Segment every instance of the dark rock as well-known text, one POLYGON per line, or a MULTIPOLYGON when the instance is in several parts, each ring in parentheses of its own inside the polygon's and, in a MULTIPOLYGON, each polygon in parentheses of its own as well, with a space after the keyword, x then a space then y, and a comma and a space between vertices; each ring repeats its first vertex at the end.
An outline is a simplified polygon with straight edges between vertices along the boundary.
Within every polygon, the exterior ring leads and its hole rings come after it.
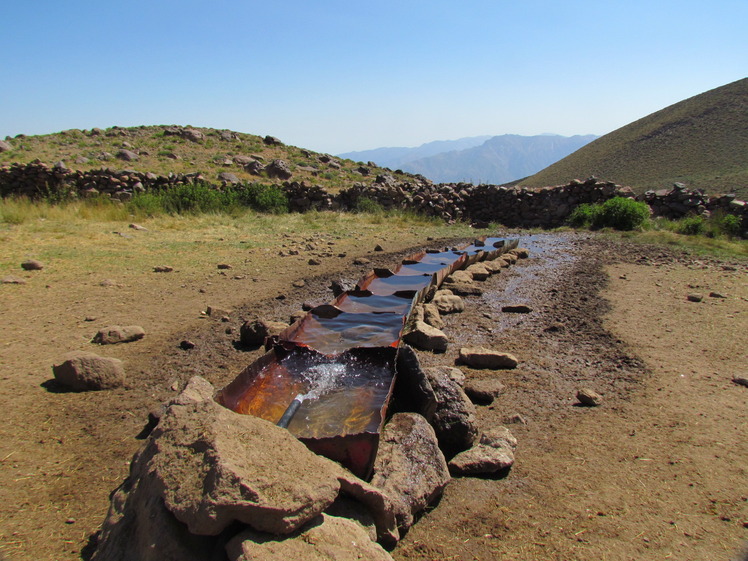
POLYGON ((22 269, 29 271, 41 270, 44 268, 44 264, 37 260, 32 259, 22 262, 21 265, 22 269))
POLYGON ((709 297, 719 299, 724 299, 727 297, 722 294, 721 293, 712 291, 712 292, 709 293, 709 297))
POLYGON ((111 326, 100 330, 94 337, 92 342, 103 345, 108 344, 115 344, 133 342, 142 339, 145 334, 144 328, 136 325, 123 327, 117 326, 111 326))
POLYGON ((154 272, 162 273, 166 273, 171 272, 175 269, 173 267, 165 265, 161 265, 159 266, 155 266, 153 269, 154 272))
POLYGON ((286 180, 292 178, 292 173, 288 164, 285 160, 279 159, 275 159, 269 164, 265 167, 265 171, 269 177, 281 179, 286 180))
POLYGON ((374 251, 376 252, 380 252, 384 251, 384 248, 379 244, 378 244, 374 247, 374 251))
POLYGON ((263 139, 264 144, 271 146, 279 146, 283 144, 281 140, 276 137, 268 135, 263 138, 263 139))
POLYGON ((61 364, 53 366, 53 373, 56 380, 60 383, 76 391, 101 390, 121 387, 125 381, 125 374, 122 361, 114 358, 102 357, 92 353, 80 351, 70 353, 64 356, 61 364))
POLYGON ((700 302, 704 299, 702 294, 695 293, 691 293, 687 295, 687 300, 691 302, 700 302))
POLYGON ((515 304, 513 305, 506 305, 501 308, 502 312, 509 313, 515 313, 524 314, 532 312, 534 310, 530 306, 522 304, 515 304))
POLYGON ((748 377, 744 376, 735 376, 732 378, 732 382, 738 385, 745 386, 743 387, 748 387, 748 377))
POLYGON ((432 422, 441 450, 449 457, 472 446, 478 434, 475 413, 475 408, 459 385, 450 376, 451 367, 430 367, 423 370, 432 389, 437 403, 432 422))
POLYGON ((12 275, 10 275, 3 278, 2 279, 1 283, 4 284, 26 284, 27 281, 23 278, 12 275))
POLYGON ((332 281, 329 287, 332 291, 334 296, 337 297, 355 288, 355 283, 347 280, 341 279, 337 279, 332 281))
POLYGON ((289 326, 286 323, 270 321, 259 319, 257 320, 245 322, 240 329, 240 343, 245 346, 258 346, 264 344, 266 338, 278 334, 289 326))
POLYGON ((179 347, 183 350, 190 350, 195 348, 196 347, 195 343, 189 340, 182 340, 179 345, 179 347))

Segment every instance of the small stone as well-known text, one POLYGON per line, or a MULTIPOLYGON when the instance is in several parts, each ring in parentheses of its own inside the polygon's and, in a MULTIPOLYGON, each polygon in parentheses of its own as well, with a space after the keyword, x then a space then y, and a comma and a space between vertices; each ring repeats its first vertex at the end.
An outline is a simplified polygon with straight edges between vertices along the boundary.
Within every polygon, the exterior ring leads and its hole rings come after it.
POLYGON ((217 269, 222 270, 228 270, 232 269, 232 266, 230 264, 222 263, 217 265, 217 269))
POLYGON ((179 345, 182 350, 190 350, 195 348, 196 344, 193 342, 189 340, 182 340, 179 345))
POLYGON ((508 424, 518 424, 527 425, 528 421, 519 413, 515 413, 506 417, 505 422, 508 424))
POLYGON ((27 281, 23 278, 12 275, 10 275, 5 277, 1 280, 2 284, 16 284, 20 285, 22 284, 26 284, 27 281))
POLYGON ((125 381, 125 374, 122 361, 114 358, 103 357, 87 352, 73 352, 66 355, 61 363, 53 366, 53 373, 56 380, 60 383, 76 391, 100 390, 116 388, 122 386, 125 381))
POLYGON ((303 280, 297 280, 292 283, 293 287, 298 288, 303 288, 305 285, 305 281, 303 280))
POLYGON ((206 309, 205 314, 209 316, 214 318, 221 319, 224 317, 230 317, 231 313, 230 311, 219 307, 212 306, 208 306, 206 309))
POLYGON ((68 517, 65 521, 66 524, 74 524, 76 521, 76 519, 71 517, 69 519, 68 517))
POLYGON ((511 354, 492 350, 480 347, 462 347, 459 352, 459 358, 462 363, 473 368, 486 369, 514 369, 518 364, 518 359, 511 354))
POLYGON ((501 311, 507 313, 515 313, 524 314, 532 312, 533 310, 531 307, 523 304, 516 304, 510 305, 502 306, 501 311))
POLYGON ((524 259, 529 257, 530 251, 529 249, 525 248, 519 248, 519 247, 509 251, 511 252, 508 252, 515 255, 520 259, 524 259))
POLYGON ((356 265, 369 265, 371 262, 368 258, 360 257, 353 260, 353 264, 356 265))
POLYGON ((594 391, 588 388, 583 388, 577 391, 576 396, 580 404, 589 407, 595 407, 601 405, 603 400, 602 396, 594 391))
POLYGON ((511 449, 507 446, 503 446, 495 447, 479 443, 471 448, 458 454, 450 460, 448 466, 451 474, 457 476, 464 476, 488 474, 495 473, 511 467, 514 463, 514 455, 511 449))
POLYGON ((376 252, 380 252, 384 251, 384 248, 379 244, 378 244, 374 247, 374 251, 376 252))
POLYGON ((459 296, 452 294, 448 295, 440 294, 433 299, 432 303, 440 313, 444 314, 459 313, 465 311, 465 305, 463 299, 459 296))
POLYGON ((687 295, 687 300, 691 302, 701 302, 703 299, 703 295, 698 293, 691 293, 687 295))
POLYGON ((21 263, 21 267, 25 270, 30 271, 39 270, 43 270, 44 266, 41 262, 37 260, 31 259, 32 260, 27 260, 21 263))
POLYGON ((748 377, 744 376, 736 376, 732 378, 733 383, 746 387, 748 387, 748 377))
POLYGON ((479 405, 489 405, 505 390, 505 386, 497 380, 488 379, 482 380, 469 380, 464 383, 463 389, 472 402, 479 405))
POLYGON ((129 228, 133 229, 137 231, 147 231, 149 230, 141 225, 135 223, 131 223, 130 225, 129 223, 129 228))
POLYGON ((153 269, 154 272, 161 273, 166 273, 171 272, 175 269, 173 267, 165 265, 158 265, 160 266, 155 266, 153 269))
POLYGON ((429 325, 422 321, 416 321, 413 330, 404 335, 403 341, 419 349, 437 352, 445 352, 448 345, 448 341, 446 335, 441 331, 429 325))
POLYGON ((314 258, 310 258, 308 261, 308 265, 315 266, 321 265, 321 261, 318 260, 314 258))
POLYGON ((721 293, 712 291, 712 292, 709 293, 709 297, 713 298, 722 299, 726 298, 727 297, 722 294, 721 293))
POLYGON ((124 343, 136 341, 143 338, 146 333, 141 326, 134 325, 125 327, 115 326, 111 326, 100 330, 94 337, 92 342, 97 343, 102 345, 124 343))

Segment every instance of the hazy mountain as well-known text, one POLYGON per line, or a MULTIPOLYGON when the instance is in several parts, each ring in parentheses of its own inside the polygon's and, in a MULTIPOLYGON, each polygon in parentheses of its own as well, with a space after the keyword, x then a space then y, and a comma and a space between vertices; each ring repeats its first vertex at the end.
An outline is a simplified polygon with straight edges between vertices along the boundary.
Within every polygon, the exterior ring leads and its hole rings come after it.
POLYGON ((455 140, 444 140, 434 141, 415 147, 385 147, 362 151, 357 151, 338 154, 339 157, 361 162, 374 161, 377 165, 395 169, 402 169, 402 165, 408 162, 446 152, 466 149, 477 146, 490 139, 490 134, 485 136, 467 137, 455 140))
POLYGON ((458 151, 452 151, 410 161, 401 165, 402 170, 420 174, 436 182, 460 182, 501 184, 529 176, 568 155, 597 138, 593 135, 577 135, 570 137, 544 134, 535 136, 503 135, 490 138, 481 145, 458 151))
POLYGON ((638 192, 650 189, 670 188, 673 182, 682 182, 692 189, 699 188, 711 193, 735 191, 739 196, 748 196, 748 77, 695 96, 667 107, 603 136, 571 155, 519 183, 526 186, 541 186, 562 184, 574 178, 583 179, 592 175, 634 188, 638 192))

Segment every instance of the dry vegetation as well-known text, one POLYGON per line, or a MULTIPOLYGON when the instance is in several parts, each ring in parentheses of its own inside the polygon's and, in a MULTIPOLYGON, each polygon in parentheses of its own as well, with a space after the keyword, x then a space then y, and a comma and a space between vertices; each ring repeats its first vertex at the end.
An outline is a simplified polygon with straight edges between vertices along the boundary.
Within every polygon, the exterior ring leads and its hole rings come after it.
POLYGON ((631 123, 596 140, 576 152, 532 176, 517 183, 535 187, 563 184, 574 178, 583 178, 593 175, 631 187, 640 192, 650 189, 668 189, 675 182, 682 182, 692 189, 701 189, 710 194, 734 192, 741 198, 748 198, 748 168, 745 157, 748 150, 748 77, 685 100, 631 123))

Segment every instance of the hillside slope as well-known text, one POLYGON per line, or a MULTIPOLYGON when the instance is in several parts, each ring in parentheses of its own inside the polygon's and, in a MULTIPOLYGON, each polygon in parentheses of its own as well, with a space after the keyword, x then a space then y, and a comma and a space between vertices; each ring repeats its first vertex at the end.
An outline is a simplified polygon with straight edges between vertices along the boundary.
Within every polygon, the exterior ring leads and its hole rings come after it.
POLYGON ((748 195, 748 77, 698 95, 670 106, 605 135, 569 156, 521 182, 523 186, 535 187, 562 184, 572 179, 593 175, 631 187, 640 192, 650 189, 669 188, 673 182, 681 182, 693 189, 699 188, 711 193, 735 191, 742 199, 748 195))
POLYGON ((493 137, 478 146, 458 151, 452 151, 404 163, 401 168, 407 172, 420 174, 436 182, 461 182, 499 184, 526 177, 570 154, 598 137, 591 135, 577 135, 570 137, 555 135, 524 136, 507 134, 493 137))
POLYGON ((133 127, 83 130, 73 129, 51 134, 33 136, 19 135, 5 140, 0 146, 0 165, 14 163, 27 163, 37 160, 50 165, 62 161, 67 169, 85 171, 103 168, 126 169, 163 175, 176 174, 200 174, 208 181, 216 183, 220 174, 232 174, 236 180, 248 182, 280 183, 286 180, 303 181, 311 185, 319 185, 331 193, 389 171, 375 166, 362 166, 349 160, 344 160, 282 143, 276 139, 231 131, 205 128, 157 125, 133 127), (273 160, 283 160, 288 174, 267 170, 273 160))

